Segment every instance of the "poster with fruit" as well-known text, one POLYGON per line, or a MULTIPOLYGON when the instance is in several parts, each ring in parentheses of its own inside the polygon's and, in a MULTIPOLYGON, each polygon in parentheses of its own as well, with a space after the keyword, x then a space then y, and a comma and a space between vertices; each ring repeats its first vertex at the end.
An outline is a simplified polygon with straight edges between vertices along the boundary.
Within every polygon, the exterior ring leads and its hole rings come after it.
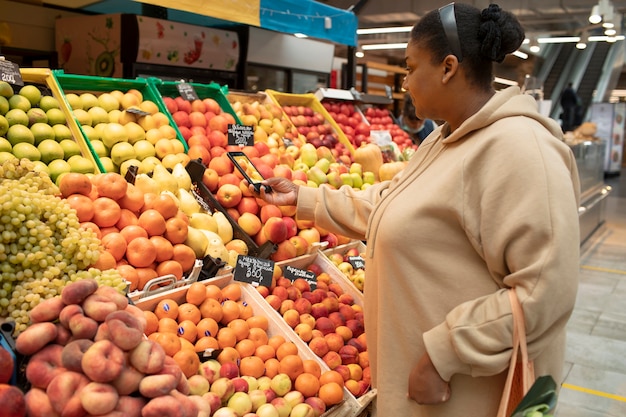
POLYGON ((235 71, 239 57, 239 40, 236 32, 197 26, 148 17, 137 16, 137 21, 139 32, 139 43, 137 61, 143 63, 231 71, 235 71))
POLYGON ((57 19, 55 30, 55 41, 59 62, 59 66, 69 73, 110 77, 122 77, 122 67, 120 57, 121 29, 121 14, 107 15, 81 16, 57 19))

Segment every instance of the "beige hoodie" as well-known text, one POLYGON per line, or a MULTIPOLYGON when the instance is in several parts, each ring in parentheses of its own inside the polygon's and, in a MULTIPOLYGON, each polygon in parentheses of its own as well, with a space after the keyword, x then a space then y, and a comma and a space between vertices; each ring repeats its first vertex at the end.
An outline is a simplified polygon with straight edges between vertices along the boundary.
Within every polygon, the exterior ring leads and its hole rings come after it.
POLYGON ((373 382, 378 391, 375 407, 378 416, 495 417, 510 356, 513 318, 505 288, 515 286, 525 312, 530 356, 534 359, 537 375, 549 374, 561 382, 565 345, 565 326, 574 305, 578 283, 580 235, 578 213, 579 183, 575 159, 569 147, 562 142, 559 124, 537 113, 535 100, 514 87, 496 93, 482 109, 445 138, 447 123, 439 127, 424 141, 403 172, 391 180, 358 192, 346 187, 336 191, 326 187, 300 189, 297 216, 314 220, 323 228, 367 241, 365 297, 365 321, 373 382), (442 378, 450 381, 451 399, 437 406, 421 406, 408 398, 408 375, 426 349, 442 378))

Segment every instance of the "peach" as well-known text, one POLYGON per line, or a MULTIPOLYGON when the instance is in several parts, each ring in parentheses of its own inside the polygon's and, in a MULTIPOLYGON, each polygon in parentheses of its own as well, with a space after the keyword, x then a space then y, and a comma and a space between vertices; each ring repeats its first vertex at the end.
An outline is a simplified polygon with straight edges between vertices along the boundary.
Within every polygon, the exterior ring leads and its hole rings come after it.
POLYGON ((150 398, 154 398, 168 394, 171 391, 177 387, 179 381, 172 374, 154 374, 145 376, 141 381, 139 385, 139 392, 145 397, 150 398))
POLYGON ((6 384, 12 379, 15 368, 15 361, 12 353, 2 346, 0 346, 0 384, 6 384))
MULTIPOLYGON (((338 311, 339 305, 338 297, 337 297, 330 295, 323 299, 321 303, 325 305, 327 308, 329 313, 333 312, 338 311)), ((328 293, 331 294, 333 293, 328 293)))
POLYGON ((237 207, 243 196, 239 186, 227 183, 220 186, 215 194, 217 201, 225 208, 237 207))
POLYGON ((211 406, 211 410, 214 411, 220 408, 221 406, 221 398, 215 393, 213 392, 209 392, 202 395, 203 402, 204 401, 211 406))
POLYGON ((32 386, 37 388, 46 389, 52 379, 59 374, 66 371, 62 363, 62 356, 63 346, 55 344, 51 344, 36 352, 30 359, 26 368, 26 377, 32 386))
POLYGON ((296 310, 292 309, 287 311, 283 314, 283 318, 288 325, 293 329, 294 328, 299 324, 300 324, 300 315, 296 310))
POLYGON ((108 325, 108 324, 104 322, 99 325, 96 335, 94 337, 94 341, 106 340, 110 340, 111 338, 108 325))
POLYGON ((51 417, 58 416, 58 414, 53 408, 50 399, 44 390, 36 387, 31 387, 24 396, 26 413, 29 417, 51 417))
POLYGON ((130 353, 129 360, 131 364, 141 372, 148 374, 152 374, 162 371, 164 364, 166 355, 163 347, 159 344, 151 340, 142 340, 137 347, 134 348, 130 353))
POLYGON ((114 387, 109 384, 94 382, 90 382, 80 390, 79 395, 82 407, 88 413, 94 415, 100 415, 108 413, 114 410, 117 405, 119 396, 114 387))
POLYGON ((324 337, 326 340, 331 351, 339 352, 339 351, 344 344, 344 340, 342 336, 334 332, 325 335, 324 337))
POLYGON ((221 377, 214 381, 210 388, 210 392, 217 394, 222 402, 227 401, 228 398, 233 395, 235 391, 233 381, 225 377, 221 377))
POLYGON ((364 331, 364 325, 362 320, 359 320, 355 318, 356 319, 348 320, 346 322, 346 326, 350 328, 352 330, 353 336, 354 337, 359 337, 364 331))
POLYGON ((123 350, 127 351, 136 347, 143 340, 143 326, 139 319, 130 313, 124 310, 120 310, 111 313, 107 316, 105 321, 108 325, 112 342, 123 350))
POLYGON ((125 311, 129 313, 135 317, 140 321, 142 333, 144 331, 147 325, 147 320, 143 310, 136 306, 132 304, 128 304, 124 310, 125 311))
POLYGON ((26 410, 26 403, 23 392, 18 388, 14 386, 6 384, 0 384, 0 404, 3 404, 2 409, 2 415, 8 417, 20 417, 25 416, 26 410))
POLYGON ((76 304, 66 305, 59 313, 59 321, 65 328, 69 329, 69 322, 72 316, 77 314, 84 315, 84 312, 81 306, 76 304))
POLYGON ((181 408, 177 400, 172 396, 164 396, 154 397, 147 402, 143 408, 141 414, 142 417, 182 417, 181 408))
POLYGON ((338 353, 340 354, 342 360, 342 364, 346 365, 351 364, 358 364, 359 360, 359 352, 355 346, 349 345, 345 345, 340 348, 338 353))
POLYGON ((104 322, 108 314, 118 310, 117 304, 109 298, 100 294, 94 294, 89 295, 83 302, 82 305, 85 315, 99 322, 104 322))
MULTIPOLYGON (((180 381, 184 376, 183 372, 177 362, 171 357, 166 355, 163 367, 157 374, 166 374, 173 375, 176 381, 180 381)), ((186 383, 186 377, 185 380, 186 383)))
POLYGON ((294 308, 300 315, 311 312, 311 308, 312 304, 311 303, 308 299, 301 297, 294 301, 294 308))
POLYGON ((316 417, 319 417, 326 412, 326 405, 322 399, 318 397, 309 397, 305 399, 305 403, 310 405, 313 410, 316 417))
POLYGON ((63 301, 66 305, 75 304, 81 304, 87 297, 95 292, 98 288, 98 282, 94 279, 88 278, 90 279, 83 279, 73 282, 69 284, 64 287, 61 293, 61 297, 63 301))
POLYGON ((202 362, 199 367, 199 375, 203 376, 207 381, 211 384, 220 377, 220 371, 221 365, 218 361, 213 359, 209 359, 209 360, 202 362))
POLYGON ((138 390, 140 381, 144 378, 144 374, 135 368, 131 366, 125 366, 119 376, 110 383, 115 388, 117 392, 120 396, 129 395, 137 391, 138 390))
POLYGON ((72 335, 69 329, 65 328, 61 323, 57 322, 55 325, 57 329, 57 336, 53 342, 53 343, 65 346, 71 339, 72 341, 72 335))
MULTIPOLYGON (((311 310, 311 315, 313 315, 316 319, 325 318, 327 319, 330 312, 325 304, 321 302, 313 304, 312 303, 311 310)), ((333 327, 333 332, 334 330, 334 325, 333 327)), ((319 329, 323 331, 325 330, 319 329)))
POLYGON ((82 358, 81 363, 83 371, 92 381, 99 382, 110 382, 117 378, 120 374, 125 363, 125 357, 123 351, 108 340, 101 340, 96 342, 85 351, 82 358))
POLYGON ((288 231, 284 220, 280 217, 269 217, 264 224, 262 229, 265 236, 268 240, 274 243, 278 244, 286 240, 288 231))
POLYGON ((55 340, 57 336, 57 328, 54 323, 46 322, 36 323, 32 324, 21 333, 20 333, 15 342, 16 351, 24 355, 32 355, 40 350, 49 343, 55 340))
POLYGON ((266 204, 261 207, 260 212, 260 217, 263 224, 267 223, 268 219, 273 217, 282 218, 283 217, 279 207, 275 205, 271 204, 266 204))
POLYGON ((309 342, 309 347, 318 357, 322 357, 328 353, 330 349, 329 348, 328 343, 324 337, 313 337, 309 342))
POLYGON ((344 382, 350 379, 350 369, 346 366, 348 365, 341 364, 332 369, 339 373, 342 377, 344 381, 344 382))
POLYGON ((194 417, 198 416, 199 410, 194 401, 189 398, 189 394, 181 392, 178 390, 174 390, 169 394, 178 402, 180 410, 183 416, 194 416, 194 417))
POLYGON ((141 411, 146 403, 146 399, 141 397, 125 396, 120 396, 115 411, 119 411, 123 417, 141 417, 141 411))
POLYGON ((33 308, 29 313, 30 317, 32 323, 45 322, 53 322, 58 319, 61 311, 65 306, 65 304, 59 295, 42 301, 33 308))
POLYGON ((61 357, 61 362, 63 367, 68 370, 76 372, 82 372, 82 365, 81 363, 83 354, 94 342, 88 339, 77 339, 70 342, 62 348, 61 357))
POLYGON ((69 328, 71 332, 74 339, 93 339, 95 336, 98 329, 98 322, 86 316, 78 314, 74 314, 70 319, 69 324, 69 328))
POLYGON ((340 355, 336 352, 334 351, 329 351, 327 354, 322 357, 322 360, 327 364, 330 369, 334 369, 343 363, 340 355))
POLYGON ((128 298, 112 287, 105 285, 98 287, 94 294, 99 294, 107 297, 117 305, 117 310, 124 310, 128 305, 128 298))
POLYGON ((78 372, 67 371, 58 375, 51 381, 46 390, 48 396, 53 409, 60 415, 82 415, 86 414, 81 403, 80 398, 77 394, 80 390, 90 382, 86 376, 78 372))
MULTIPOLYGON (((299 289, 294 286, 290 286, 287 288, 288 298, 289 299, 295 302, 297 299, 301 298, 301 293, 299 289)), ((278 245, 280 251, 280 246, 284 243, 290 244, 286 241, 278 245)))

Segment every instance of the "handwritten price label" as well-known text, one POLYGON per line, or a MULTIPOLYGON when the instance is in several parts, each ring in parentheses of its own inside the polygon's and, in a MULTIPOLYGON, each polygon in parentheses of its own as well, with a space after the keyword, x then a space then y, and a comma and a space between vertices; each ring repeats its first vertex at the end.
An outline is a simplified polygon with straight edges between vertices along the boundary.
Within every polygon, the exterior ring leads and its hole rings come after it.
POLYGON ((365 269, 365 263, 364 259, 360 256, 351 256, 349 257, 348 258, 348 262, 352 265, 354 269, 365 269))
POLYGON ((292 282, 300 278, 305 279, 309 284, 312 290, 316 289, 317 283, 316 279, 316 275, 311 271, 309 271, 293 267, 288 265, 283 269, 283 273, 284 277, 292 281, 292 282))
POLYGON ((0 80, 14 85, 20 86, 24 85, 19 68, 17 64, 10 61, 0 59, 0 80))
POLYGON ((248 146, 252 146, 254 143, 254 133, 253 126, 242 125, 234 124, 228 124, 228 145, 248 146))
POLYGON ((182 82, 177 84, 177 88, 180 94, 185 100, 189 101, 193 101, 199 99, 199 97, 196 92, 192 85, 188 83, 182 82))
POLYGON ((261 285, 268 287, 270 287, 274 270, 274 261, 249 256, 239 255, 234 270, 234 280, 251 284, 255 287, 261 285))

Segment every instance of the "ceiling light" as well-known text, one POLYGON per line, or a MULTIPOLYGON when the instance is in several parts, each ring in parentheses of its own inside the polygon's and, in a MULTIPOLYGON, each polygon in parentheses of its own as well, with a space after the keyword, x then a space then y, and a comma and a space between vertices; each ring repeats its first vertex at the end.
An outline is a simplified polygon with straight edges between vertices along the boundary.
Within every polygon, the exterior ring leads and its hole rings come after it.
POLYGON ((529 42, 530 44, 529 50, 533 53, 537 53, 541 50, 540 49, 537 38, 533 36, 534 37, 531 37, 529 42))
POLYGON ((617 33, 615 29, 611 28, 610 29, 606 29, 604 32, 604 34, 610 37, 614 36, 617 33))
POLYGON ((600 14, 598 5, 594 5, 592 9, 592 11, 588 19, 591 24, 597 24, 601 22, 602 21, 602 17, 600 14))
POLYGON ((355 56, 358 58, 363 58, 364 56, 364 52, 360 50, 359 50, 355 52, 355 56))
POLYGON ((369 28, 357 29, 357 34, 360 35, 381 34, 390 33, 397 33, 410 32, 413 26, 401 26, 399 27, 391 27, 369 28))
POLYGON ((361 49, 366 50, 372 50, 393 49, 403 49, 407 47, 407 43, 388 43, 384 44, 374 44, 362 45, 361 49))
POLYGON ((583 32, 581 35, 580 40, 577 42, 576 47, 576 48, 581 50, 586 48, 587 46, 588 38, 588 34, 587 32, 583 32))

